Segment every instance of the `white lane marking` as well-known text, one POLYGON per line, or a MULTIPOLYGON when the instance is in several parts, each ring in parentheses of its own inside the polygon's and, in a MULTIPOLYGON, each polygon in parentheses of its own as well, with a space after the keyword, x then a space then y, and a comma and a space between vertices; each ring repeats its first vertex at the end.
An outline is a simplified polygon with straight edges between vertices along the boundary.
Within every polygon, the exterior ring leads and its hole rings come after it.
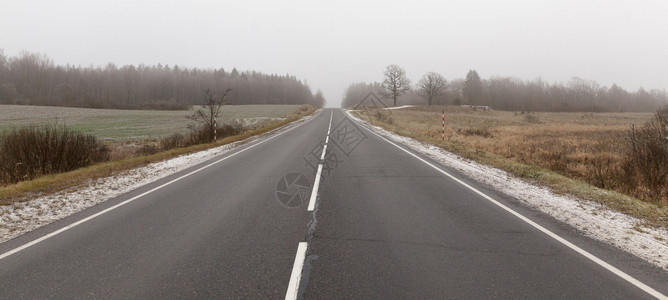
POLYGON ((320 179, 322 171, 323 165, 324 164, 319 164, 317 171, 315 180, 309 202, 308 209, 309 212, 313 211, 315 207, 315 204, 319 188, 320 179))
POLYGON ((0 255, 0 260, 19 252, 66 231, 93 219, 120 207, 136 200, 157 190, 174 183, 182 179, 199 172, 223 161, 255 147, 303 125, 318 116, 315 116, 303 123, 272 136, 258 142, 258 143, 251 145, 246 148, 208 164, 200 168, 170 181, 143 193, 122 202, 97 213, 80 220, 48 234, 20 246, 6 252, 0 255))
POLYGON ((333 108, 330 115, 330 120, 329 122, 327 135, 329 135, 331 127, 333 116, 333 110, 334 112, 333 108))
POLYGON ((450 174, 431 163, 423 159, 366 127, 367 126, 362 126, 367 130, 380 138, 426 164, 489 201, 503 209, 542 232, 587 258, 616 275, 658 299, 668 299, 668 297, 659 292, 638 280, 586 251, 529 219, 487 195, 450 174))
MULTIPOLYGON (((314 210, 319 188, 319 185, 321 177, 323 166, 323 162, 319 163, 314 183, 310 197, 309 201, 308 210, 310 212, 314 210)), ((329 137, 329 128, 326 138, 325 145, 324 145, 320 160, 323 161, 326 154, 327 144, 329 137)), ((331 128, 331 124, 334 110, 332 110, 328 127, 331 128)))
POLYGON ((326 142, 325 145, 324 144, 320 160, 323 161, 325 157, 327 146, 326 142))
POLYGON ((299 242, 298 247, 290 279, 288 287, 285 298, 287 300, 292 300, 297 299, 300 280, 303 267, 305 260, 305 256, 308 245, 307 242, 299 242))
POLYGON ((330 119, 327 132, 325 144, 329 143, 328 142, 331 129, 331 127, 333 116, 333 111, 335 110, 332 110, 330 117, 330 119))

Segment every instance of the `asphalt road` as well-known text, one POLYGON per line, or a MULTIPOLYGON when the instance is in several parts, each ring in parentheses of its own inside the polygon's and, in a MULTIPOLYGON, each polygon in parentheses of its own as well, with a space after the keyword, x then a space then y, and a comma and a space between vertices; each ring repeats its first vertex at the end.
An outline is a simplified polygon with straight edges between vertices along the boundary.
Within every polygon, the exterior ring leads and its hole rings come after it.
POLYGON ((279 299, 294 295, 308 299, 406 299, 483 298, 652 299, 644 285, 657 292, 658 297, 668 294, 668 273, 613 247, 582 236, 572 228, 430 160, 397 147, 346 117, 342 110, 326 109, 309 121, 261 143, 251 142, 219 157, 9 241, 0 245, 0 299, 76 299, 85 298, 158 299, 162 298, 279 299), (619 271, 615 273, 513 214, 511 210, 619 271), (322 168, 314 212, 307 209, 319 164, 322 168), (305 260, 296 259, 299 243, 305 243, 305 260), (493 203, 475 189, 510 210, 493 203), (322 160, 322 146, 328 144, 322 160), (443 173, 454 175, 459 182, 443 173))

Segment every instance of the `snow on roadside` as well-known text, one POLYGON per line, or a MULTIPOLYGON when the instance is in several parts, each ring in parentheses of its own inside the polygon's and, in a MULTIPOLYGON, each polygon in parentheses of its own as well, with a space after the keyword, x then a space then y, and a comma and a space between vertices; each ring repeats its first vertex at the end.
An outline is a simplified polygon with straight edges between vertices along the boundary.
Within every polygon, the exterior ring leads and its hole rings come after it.
POLYGON ((0 243, 4 242, 18 236, 93 206, 180 171, 212 159, 227 152, 243 143, 258 141, 294 127, 312 118, 315 114, 303 118, 289 125, 255 137, 203 151, 184 155, 120 173, 112 176, 95 180, 90 180, 86 183, 58 193, 43 196, 24 202, 0 206, 0 243))
POLYGON ((664 269, 668 270, 668 231, 664 229, 649 228, 642 225, 642 220, 612 210, 598 203, 569 196, 555 194, 545 187, 533 185, 504 171, 464 159, 438 147, 410 139, 369 124, 348 112, 349 117, 367 125, 377 132, 393 141, 409 147, 415 151, 423 154, 444 165, 458 170, 470 178, 493 187, 498 190, 519 200, 526 204, 576 228, 591 237, 608 243, 637 256, 664 269))
POLYGON ((414 107, 414 105, 402 105, 404 106, 392 107, 382 108, 385 110, 395 110, 399 109, 406 108, 414 107))

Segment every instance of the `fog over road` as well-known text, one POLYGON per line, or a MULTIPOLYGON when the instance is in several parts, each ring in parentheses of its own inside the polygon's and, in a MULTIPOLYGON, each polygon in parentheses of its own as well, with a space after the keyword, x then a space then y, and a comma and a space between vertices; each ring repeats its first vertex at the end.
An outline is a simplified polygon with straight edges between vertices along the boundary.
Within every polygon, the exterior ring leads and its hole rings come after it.
POLYGON ((0 245, 0 299, 68 298, 162 298, 271 299, 297 296, 309 299, 352 298, 356 299, 519 298, 650 299, 668 294, 668 273, 610 245, 582 236, 572 228, 486 186, 477 183, 422 156, 385 140, 337 109, 326 109, 305 123, 267 139, 255 141, 201 164, 9 241, 0 245), (309 197, 319 174, 317 197, 309 197))

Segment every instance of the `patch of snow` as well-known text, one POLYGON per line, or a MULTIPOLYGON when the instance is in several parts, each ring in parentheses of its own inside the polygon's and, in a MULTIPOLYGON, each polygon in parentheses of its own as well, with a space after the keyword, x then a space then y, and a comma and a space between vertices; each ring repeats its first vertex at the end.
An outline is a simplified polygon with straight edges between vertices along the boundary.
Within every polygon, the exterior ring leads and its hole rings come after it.
POLYGON ((414 107, 414 105, 405 105, 401 106, 395 107, 382 108, 385 110, 393 110, 405 108, 414 107))
POLYGON ((251 142, 256 142, 294 127, 312 118, 315 113, 281 128, 276 129, 264 134, 233 143, 186 155, 150 164, 146 166, 122 172, 109 177, 91 180, 84 184, 67 190, 43 196, 24 202, 20 202, 9 205, 0 206, 0 243, 4 242, 18 236, 98 204, 175 173, 204 162, 226 153, 239 145, 251 142))
POLYGON ((377 132, 393 141, 409 147, 415 151, 423 154, 444 165, 458 170, 467 176, 477 181, 490 186, 521 201, 526 204, 576 228, 591 237, 603 241, 635 255, 668 271, 668 231, 664 229, 652 228, 642 225, 643 221, 616 211, 598 203, 569 196, 555 194, 545 187, 533 185, 502 170, 497 169, 468 160, 435 146, 423 143, 410 138, 401 136, 369 124, 348 112, 348 116, 360 123, 364 123, 377 132))

